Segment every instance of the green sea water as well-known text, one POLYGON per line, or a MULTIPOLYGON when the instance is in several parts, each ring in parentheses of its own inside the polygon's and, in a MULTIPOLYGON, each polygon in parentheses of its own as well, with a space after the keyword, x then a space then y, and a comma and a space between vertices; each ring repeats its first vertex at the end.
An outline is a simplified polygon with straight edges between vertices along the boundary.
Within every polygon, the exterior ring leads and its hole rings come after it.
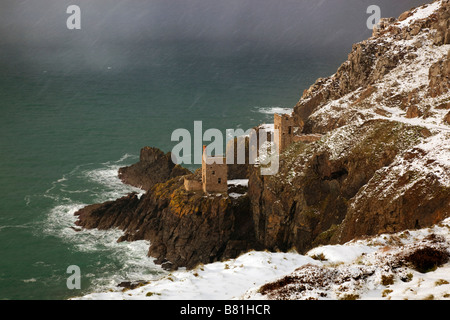
POLYGON ((85 205, 114 199, 137 189, 121 184, 117 177, 117 168, 136 162, 142 146, 155 146, 168 153, 176 143, 171 141, 171 132, 178 128, 185 128, 193 132, 193 121, 203 121, 203 129, 216 128, 221 130, 241 128, 245 130, 261 123, 272 121, 274 108, 292 108, 305 90, 318 78, 333 74, 345 57, 345 53, 314 55, 306 55, 300 52, 233 50, 226 54, 195 44, 157 44, 128 53, 119 61, 106 58, 91 65, 82 52, 41 48, 30 48, 0 53, 0 288, 0 299, 64 299, 110 288, 125 280, 152 279, 162 272, 147 255, 149 242, 116 243, 120 231, 76 231, 71 228, 75 220, 73 213, 85 205), (81 270, 81 290, 68 290, 66 268, 76 264, 81 270))

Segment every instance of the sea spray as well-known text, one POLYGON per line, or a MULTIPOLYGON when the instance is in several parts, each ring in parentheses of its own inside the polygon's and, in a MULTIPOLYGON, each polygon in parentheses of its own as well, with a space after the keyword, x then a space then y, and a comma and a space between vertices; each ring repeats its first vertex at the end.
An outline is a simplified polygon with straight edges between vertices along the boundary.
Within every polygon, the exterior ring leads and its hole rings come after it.
POLYGON ((52 183, 52 187, 46 191, 44 196, 55 202, 42 225, 44 235, 57 237, 62 241, 68 244, 77 252, 89 254, 95 254, 98 258, 92 263, 88 271, 81 270, 83 277, 89 278, 91 290, 107 290, 116 288, 117 284, 124 281, 152 280, 163 271, 153 263, 153 259, 147 256, 147 252, 150 245, 149 241, 122 242, 118 244, 117 239, 124 233, 119 230, 88 230, 75 228, 76 216, 73 214, 88 204, 113 200, 133 191, 143 195, 143 190, 123 184, 117 176, 117 170, 125 165, 124 161, 137 158, 127 153, 117 161, 113 161, 97 165, 91 164, 78 166, 69 173, 52 183))

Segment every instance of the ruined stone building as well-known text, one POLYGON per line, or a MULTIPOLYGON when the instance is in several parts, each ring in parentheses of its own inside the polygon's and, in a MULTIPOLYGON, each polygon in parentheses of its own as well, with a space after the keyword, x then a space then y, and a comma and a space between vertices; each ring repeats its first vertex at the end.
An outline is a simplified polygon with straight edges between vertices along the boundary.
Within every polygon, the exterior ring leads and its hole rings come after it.
POLYGON ((274 114, 274 129, 278 131, 278 143, 280 154, 284 150, 293 142, 294 132, 294 119, 291 115, 285 114, 281 115, 277 114, 274 114))
POLYGON ((302 134, 303 126, 303 122, 300 120, 301 123, 297 123, 293 115, 285 114, 280 115, 278 114, 274 114, 274 129, 278 131, 278 141, 277 141, 279 148, 279 152, 281 153, 288 147, 293 143, 300 141, 306 143, 314 142, 321 138, 321 134, 302 134))
POLYGON ((227 181, 228 169, 225 157, 212 156, 208 156, 206 150, 206 146, 203 146, 202 166, 201 173, 201 179, 196 178, 195 176, 191 178, 185 178, 184 184, 186 191, 202 191, 205 193, 228 193, 228 179, 227 181))

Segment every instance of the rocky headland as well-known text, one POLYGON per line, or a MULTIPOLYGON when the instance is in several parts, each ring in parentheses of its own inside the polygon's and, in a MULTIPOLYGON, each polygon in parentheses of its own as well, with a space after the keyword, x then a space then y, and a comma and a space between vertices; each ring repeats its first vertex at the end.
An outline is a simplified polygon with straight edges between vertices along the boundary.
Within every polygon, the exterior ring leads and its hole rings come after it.
POLYGON ((155 148, 143 147, 139 163, 119 170, 122 182, 145 189, 145 195, 131 194, 115 201, 87 206, 76 213, 78 226, 99 229, 120 228, 125 234, 117 241, 149 240, 151 244, 148 254, 166 269, 192 268, 199 264, 234 258, 249 250, 287 251, 293 249, 302 253, 318 245, 343 243, 356 238, 431 226, 450 216, 450 4, 448 0, 439 0, 427 5, 407 11, 397 19, 385 19, 375 31, 371 38, 354 45, 347 59, 331 77, 319 79, 304 93, 291 114, 303 125, 303 134, 321 136, 319 140, 293 142, 279 157, 280 171, 274 176, 262 176, 257 166, 236 167, 229 171, 230 179, 248 178, 248 189, 238 191, 239 197, 186 191, 183 184, 186 176, 200 175, 172 163, 170 155, 155 148))
POLYGON ((118 172, 118 176, 124 184, 128 184, 147 191, 151 189, 156 184, 165 182, 171 178, 186 175, 191 173, 189 170, 179 165, 175 165, 171 160, 171 153, 164 154, 164 152, 156 148, 148 147, 141 148, 139 162, 127 167, 120 168, 118 172))

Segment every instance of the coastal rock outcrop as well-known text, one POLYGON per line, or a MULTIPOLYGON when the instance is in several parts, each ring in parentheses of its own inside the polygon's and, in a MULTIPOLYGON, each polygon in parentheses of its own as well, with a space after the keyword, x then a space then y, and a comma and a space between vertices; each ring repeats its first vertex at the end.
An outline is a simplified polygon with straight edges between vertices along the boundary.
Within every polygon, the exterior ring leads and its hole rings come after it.
POLYGON ((192 268, 201 263, 209 263, 224 259, 233 258, 251 249, 259 248, 254 239, 253 225, 249 216, 249 200, 247 196, 243 196, 236 199, 219 195, 205 195, 201 192, 197 193, 187 192, 183 185, 184 177, 175 177, 163 183, 157 184, 139 198, 137 194, 130 194, 117 200, 88 206, 75 213, 78 218, 76 225, 86 228, 108 229, 116 228, 125 232, 118 241, 149 240, 151 244, 148 255, 156 259, 156 263, 169 270, 181 267, 192 268))
POLYGON ((139 162, 127 167, 120 168, 118 172, 118 176, 124 183, 146 190, 148 190, 156 184, 164 182, 169 179, 174 177, 186 175, 191 173, 189 170, 173 163, 171 157, 171 153, 164 154, 164 152, 157 148, 149 147, 143 147, 140 152, 140 158, 139 162))

